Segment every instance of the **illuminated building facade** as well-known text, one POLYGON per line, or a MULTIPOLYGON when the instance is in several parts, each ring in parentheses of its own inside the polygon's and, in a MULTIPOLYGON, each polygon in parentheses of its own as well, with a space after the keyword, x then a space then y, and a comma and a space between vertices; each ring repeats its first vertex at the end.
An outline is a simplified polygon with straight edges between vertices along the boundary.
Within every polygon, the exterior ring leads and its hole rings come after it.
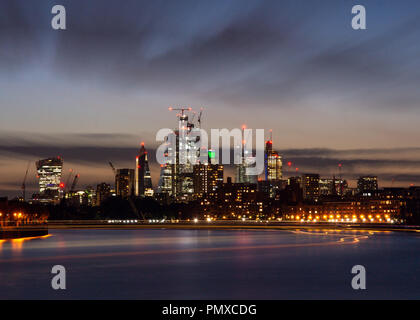
POLYGON ((148 162, 148 154, 145 148, 144 143, 142 143, 141 148, 139 154, 136 158, 135 181, 135 196, 153 196, 154 192, 153 190, 152 183, 151 175, 148 162))
POLYGON ((272 141, 273 140, 268 140, 265 144, 265 180, 268 181, 277 182, 281 180, 282 180, 282 160, 281 156, 277 152, 273 150, 272 141))
POLYGON ((97 190, 95 190, 92 186, 88 186, 83 190, 71 191, 66 194, 66 198, 68 202, 69 203, 73 206, 75 207, 84 206, 93 206, 97 204, 97 190))
POLYGON ((320 178, 319 183, 319 192, 320 196, 326 196, 339 195, 341 196, 346 194, 348 190, 348 185, 347 181, 342 179, 328 178, 320 178))
POLYGON ((355 200, 343 202, 324 202, 323 204, 315 205, 305 205, 289 206, 284 217, 285 220, 292 220, 304 222, 343 222, 366 223, 393 223, 398 221, 401 216, 401 204, 399 200, 376 199, 366 199, 359 200, 355 200))
POLYGON ((123 198, 128 198, 128 197, 133 195, 134 193, 134 180, 135 170, 133 169, 117 169, 116 172, 115 183, 116 193, 117 195, 122 197, 123 198))
POLYGON ((357 187, 358 185, 358 191, 360 194, 369 195, 378 190, 378 181, 377 176, 360 176, 358 180, 357 187))
POLYGON ((232 183, 232 179, 228 176, 227 183, 225 183, 214 192, 206 195, 201 199, 201 210, 207 217, 223 219, 238 219, 242 220, 257 219, 274 210, 278 212, 276 208, 270 203, 262 192, 258 192, 256 184, 232 183))
POLYGON ((320 192, 319 192, 321 196, 325 196, 336 195, 335 190, 333 186, 334 181, 333 179, 325 178, 320 178, 319 183, 319 188, 320 192))
POLYGON ((319 184, 320 178, 319 174, 303 174, 302 177, 302 182, 303 196, 305 200, 314 201, 318 201, 320 192, 319 188, 319 184))
POLYGON ((271 198, 275 197, 278 190, 283 187, 282 174, 282 157, 278 153, 278 152, 273 150, 273 144, 272 139, 265 141, 264 164, 265 182, 259 180, 259 189, 269 194, 271 198))
POLYGON ((60 184, 62 173, 63 163, 63 159, 60 157, 53 158, 43 159, 36 162, 36 166, 37 170, 39 186, 39 200, 42 202, 51 202, 58 201, 60 197, 60 184))
POLYGON ((223 184, 223 179, 224 169, 223 165, 208 163, 204 164, 199 164, 194 166, 194 189, 195 195, 200 196, 213 192, 219 187, 223 184))
POLYGON ((170 196, 172 196, 173 187, 172 178, 172 171, 173 165, 169 164, 163 164, 165 165, 161 165, 160 178, 159 177, 158 188, 158 193, 170 196))

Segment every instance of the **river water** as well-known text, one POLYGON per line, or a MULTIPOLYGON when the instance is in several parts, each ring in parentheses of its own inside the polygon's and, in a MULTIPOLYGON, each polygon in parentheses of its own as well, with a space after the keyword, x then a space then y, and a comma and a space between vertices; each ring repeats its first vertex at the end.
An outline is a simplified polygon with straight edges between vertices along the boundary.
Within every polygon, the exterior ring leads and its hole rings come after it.
POLYGON ((50 230, 51 236, 42 238, 23 240, 0 241, 0 299, 348 299, 420 299, 420 233, 372 232, 330 230, 292 231, 264 230, 197 230, 151 229, 145 230, 50 230), (53 290, 51 286, 51 270, 54 265, 63 265, 66 270, 66 290, 53 290), (366 270, 366 290, 354 290, 351 285, 352 275, 351 270, 354 265, 363 265, 366 270))

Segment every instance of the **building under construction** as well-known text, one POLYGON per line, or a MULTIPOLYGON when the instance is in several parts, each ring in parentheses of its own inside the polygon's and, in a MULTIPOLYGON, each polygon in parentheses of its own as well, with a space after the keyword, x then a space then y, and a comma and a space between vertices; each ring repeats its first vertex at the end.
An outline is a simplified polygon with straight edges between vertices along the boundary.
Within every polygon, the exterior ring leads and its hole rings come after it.
POLYGON ((195 115, 191 108, 169 108, 170 111, 180 111, 177 115, 178 119, 178 128, 174 130, 174 133, 168 136, 166 141, 167 147, 165 155, 168 159, 166 163, 161 165, 161 171, 158 188, 158 193, 181 200, 189 200, 194 197, 194 166, 199 164, 200 152, 196 146, 200 139, 201 111, 195 123, 194 121, 195 115))

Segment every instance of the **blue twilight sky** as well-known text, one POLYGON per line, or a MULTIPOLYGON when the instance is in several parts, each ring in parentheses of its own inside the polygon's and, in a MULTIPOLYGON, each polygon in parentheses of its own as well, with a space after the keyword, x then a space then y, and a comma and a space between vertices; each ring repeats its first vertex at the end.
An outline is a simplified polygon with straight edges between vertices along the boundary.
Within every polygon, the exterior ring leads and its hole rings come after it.
MULTIPOLYGON (((17 193, 28 161, 61 154, 66 162, 66 169, 71 167, 81 173, 81 183, 88 184, 112 180, 112 172, 106 167, 109 159, 121 166, 131 166, 139 142, 144 140, 151 149, 155 148, 154 136, 159 128, 176 126, 175 115, 166 111, 169 105, 186 105, 196 108, 205 107, 204 128, 236 128, 245 123, 252 128, 272 128, 275 148, 303 171, 315 171, 327 176, 336 173, 336 163, 342 162, 346 178, 352 180, 360 174, 378 174, 384 185, 420 184, 420 89, 420 2, 407 0, 305 0, 205 0, 140 1, 70 0, 51 1, 0 0, 0 195, 17 193), (367 30, 356 31, 351 28, 351 7, 356 4, 365 5, 367 13, 367 30), (56 4, 64 5, 67 13, 67 31, 56 31, 51 28, 51 8, 56 4)), ((35 188, 35 173, 32 167, 31 182, 35 188)), ((153 180, 157 181, 156 167, 153 180)))

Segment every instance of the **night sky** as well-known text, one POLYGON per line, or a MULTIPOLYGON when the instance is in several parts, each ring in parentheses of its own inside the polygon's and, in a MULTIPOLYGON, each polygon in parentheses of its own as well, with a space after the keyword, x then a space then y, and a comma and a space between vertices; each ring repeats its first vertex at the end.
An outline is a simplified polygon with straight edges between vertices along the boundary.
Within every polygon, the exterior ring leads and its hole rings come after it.
MULTIPOLYGON (((273 129, 274 146, 287 160, 293 161, 301 172, 318 172, 325 176, 337 175, 337 163, 343 163, 343 174, 352 184, 359 174, 378 174, 380 186, 420 184, 420 1, 386 0, 287 0, 219 0, 125 1, 86 0, 56 1, 0 0, 0 195, 17 196, 28 162, 61 154, 65 161, 65 173, 71 168, 81 174, 80 185, 113 181, 113 174, 108 165, 109 159, 118 167, 134 167, 134 156, 141 140, 152 150, 157 146, 154 137, 159 128, 176 127, 175 114, 168 111, 168 106, 186 105, 196 109, 204 107, 203 128, 238 128, 244 123, 251 128, 273 129), (354 31, 351 27, 351 7, 356 4, 364 4, 367 12, 367 30, 354 31), (51 8, 56 4, 64 5, 67 12, 67 31, 56 31, 51 28, 51 8)), ((31 165, 29 190, 36 190, 35 168, 31 165)), ((153 165, 153 181, 157 183, 157 166, 153 165)))

